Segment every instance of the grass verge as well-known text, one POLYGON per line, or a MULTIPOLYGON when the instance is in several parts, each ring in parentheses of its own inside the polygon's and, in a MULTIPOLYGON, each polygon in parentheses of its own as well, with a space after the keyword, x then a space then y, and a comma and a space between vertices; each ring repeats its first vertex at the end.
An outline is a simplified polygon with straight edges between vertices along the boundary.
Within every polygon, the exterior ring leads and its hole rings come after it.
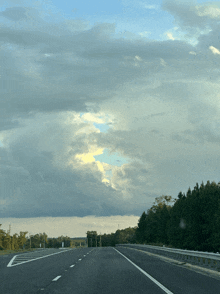
POLYGON ((39 249, 37 248, 32 248, 30 249, 23 249, 9 250, 0 250, 0 256, 5 255, 17 253, 28 252, 33 251, 39 249))

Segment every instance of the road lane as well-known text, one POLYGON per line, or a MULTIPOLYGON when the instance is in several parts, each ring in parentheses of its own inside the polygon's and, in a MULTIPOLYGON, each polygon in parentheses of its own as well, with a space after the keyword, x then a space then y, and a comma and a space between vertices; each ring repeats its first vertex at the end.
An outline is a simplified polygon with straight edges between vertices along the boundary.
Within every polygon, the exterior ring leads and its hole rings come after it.
POLYGON ((100 293, 111 294, 136 294, 145 293, 164 294, 166 293, 151 280, 148 278, 129 262, 111 247, 105 248, 96 248, 87 256, 75 265, 74 269, 62 274, 61 278, 55 283, 49 285, 44 291, 45 294, 54 293, 54 294, 63 293, 72 293, 83 294, 87 293, 94 294, 100 293))
POLYGON ((0 258, 0 294, 10 294, 37 293, 38 290, 47 287, 51 283, 53 279, 60 275, 60 273, 65 272, 65 270, 69 270, 70 266, 78 262, 78 259, 83 258, 83 255, 92 250, 91 248, 82 248, 80 249, 74 249, 66 252, 66 251, 61 254, 53 255, 47 257, 42 259, 34 260, 34 261, 18 265, 14 267, 7 267, 8 262, 10 261, 8 257, 6 258, 0 258))
POLYGON ((145 271, 138 266, 124 255, 121 252, 114 248, 114 249, 126 259, 134 266, 142 273, 148 278, 151 280, 157 285, 167 294, 174 294, 170 291, 159 282, 150 275, 145 271))
POLYGON ((43 293, 47 294, 70 293, 84 294, 86 293, 95 294, 99 293, 112 294, 134 294, 138 293, 161 294, 166 294, 165 289, 171 293, 176 294, 205 294, 220 293, 220 280, 216 279, 164 261, 160 259, 150 256, 143 252, 121 247, 114 248, 110 247, 102 248, 89 248, 77 249, 27 263, 8 268, 6 263, 3 262, 4 259, 0 259, 0 293, 9 294, 43 293), (161 284, 163 287, 158 286, 155 281, 161 284), (140 269, 145 271, 141 273, 140 269))
POLYGON ((205 294, 220 293, 220 280, 213 277, 208 276, 206 273, 202 274, 189 269, 182 266, 166 262, 158 258, 148 255, 144 252, 122 247, 117 247, 117 251, 118 250, 137 265, 147 272, 171 291, 175 294, 196 294, 194 293, 205 294))

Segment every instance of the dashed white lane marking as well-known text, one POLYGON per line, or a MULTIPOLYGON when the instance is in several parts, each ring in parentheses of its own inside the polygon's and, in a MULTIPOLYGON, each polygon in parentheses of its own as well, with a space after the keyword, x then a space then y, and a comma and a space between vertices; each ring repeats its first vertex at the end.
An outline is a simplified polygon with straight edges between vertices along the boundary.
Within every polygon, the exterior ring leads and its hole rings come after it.
POLYGON ((79 259, 80 262, 82 259, 79 259))
POLYGON ((124 255, 116 249, 114 247, 114 249, 126 259, 140 271, 145 275, 157 285, 166 293, 168 294, 172 294, 174 293, 169 290, 159 282, 143 270, 129 259, 124 255))
POLYGON ((57 281, 61 276, 58 276, 51 281, 57 281))
POLYGON ((72 265, 70 266, 71 268, 75 266, 76 265, 72 265))

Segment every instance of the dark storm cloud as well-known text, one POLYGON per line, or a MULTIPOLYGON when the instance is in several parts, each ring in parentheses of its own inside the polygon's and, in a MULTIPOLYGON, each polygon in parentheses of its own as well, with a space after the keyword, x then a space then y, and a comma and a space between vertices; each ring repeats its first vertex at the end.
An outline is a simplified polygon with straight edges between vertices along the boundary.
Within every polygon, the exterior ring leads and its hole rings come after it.
POLYGON ((220 45, 218 36, 219 26, 218 9, 208 5, 202 6, 176 1, 165 1, 163 7, 174 16, 181 30, 186 30, 198 40, 196 45, 179 36, 181 40, 151 41, 145 38, 124 39, 116 34, 114 24, 101 23, 91 26, 81 20, 60 20, 46 21, 40 9, 29 7, 11 7, 2 12, 0 16, 4 23, 0 31, 1 41, 1 53, 0 148, 1 217, 69 216, 136 214, 141 215, 144 206, 149 206, 158 195, 177 193, 186 186, 193 185, 195 181, 204 180, 205 170, 210 164, 209 175, 218 176, 217 168, 219 149, 219 55, 220 45), (101 148, 120 153, 120 156, 127 158, 127 164, 116 166, 97 164, 92 154, 101 148), (93 124, 95 115, 99 116, 112 127, 105 133, 100 132, 93 124), (105 177, 105 169, 112 172, 112 177, 108 182, 105 177), (80 115, 87 112, 91 117, 85 122, 80 115), (105 117, 110 116, 109 122, 105 117))

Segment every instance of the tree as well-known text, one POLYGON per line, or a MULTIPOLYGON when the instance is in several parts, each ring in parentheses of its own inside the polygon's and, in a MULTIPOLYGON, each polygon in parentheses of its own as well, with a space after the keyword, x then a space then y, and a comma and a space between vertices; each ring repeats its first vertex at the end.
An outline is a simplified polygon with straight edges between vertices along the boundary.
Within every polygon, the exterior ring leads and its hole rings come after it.
POLYGON ((115 233, 110 233, 112 234, 107 234, 101 235, 102 245, 102 247, 111 246, 115 246, 115 233))
MULTIPOLYGON (((4 249, 3 244, 3 237, 5 233, 1 228, 0 230, 0 250, 3 250, 4 249)), ((0 228, 2 226, 0 223, 0 228)))
POLYGON ((145 212, 146 211, 144 211, 141 216, 138 222, 137 228, 136 231, 136 238, 137 242, 142 243, 143 243, 145 239, 146 227, 147 226, 146 221, 147 216, 145 212))
POLYGON ((155 198, 155 201, 150 209, 148 209, 143 226, 144 233, 143 235, 142 242, 151 243, 163 243, 167 244, 168 240, 168 234, 167 232, 168 228, 168 224, 170 220, 170 215, 171 205, 173 201, 172 196, 162 195, 162 196, 155 198))
POLYGON ((8 232, 6 234, 4 231, 2 238, 2 245, 4 250, 10 250, 11 248, 11 237, 8 232))
POLYGON ((17 237, 17 243, 19 247, 19 249, 23 249, 26 242, 26 234, 28 233, 27 231, 25 232, 20 231, 19 235, 15 237, 17 237))
POLYGON ((181 191, 178 195, 178 198, 173 206, 170 211, 170 219, 167 226, 168 243, 172 245, 177 248, 183 248, 184 246, 184 241, 186 237, 186 231, 188 228, 188 223, 186 224, 187 207, 186 204, 186 197, 181 191))
POLYGON ((11 248, 12 250, 16 250, 19 249, 18 238, 18 234, 16 233, 14 234, 13 235, 11 239, 13 240, 11 240, 12 244, 11 242, 11 248))
POLYGON ((87 237, 88 243, 88 247, 94 247, 98 246, 97 241, 98 243, 97 236, 97 231, 87 231, 87 237))
MULTIPOLYGON (((42 249, 44 246, 44 240, 45 242, 45 246, 46 248, 47 240, 47 234, 45 233, 41 233, 33 235, 31 237, 31 247, 33 248, 37 248, 41 247, 42 249)), ((30 239, 27 239, 26 244, 30 243, 30 239)), ((29 245, 28 246, 29 248, 29 245)))
POLYGON ((213 251, 220 251, 220 186, 214 182, 210 183, 208 180, 206 186, 202 183, 200 187, 197 182, 193 190, 188 189, 186 197, 179 193, 178 198, 179 198, 171 209, 171 220, 170 220, 168 233, 170 242, 174 247, 192 250, 213 251))

